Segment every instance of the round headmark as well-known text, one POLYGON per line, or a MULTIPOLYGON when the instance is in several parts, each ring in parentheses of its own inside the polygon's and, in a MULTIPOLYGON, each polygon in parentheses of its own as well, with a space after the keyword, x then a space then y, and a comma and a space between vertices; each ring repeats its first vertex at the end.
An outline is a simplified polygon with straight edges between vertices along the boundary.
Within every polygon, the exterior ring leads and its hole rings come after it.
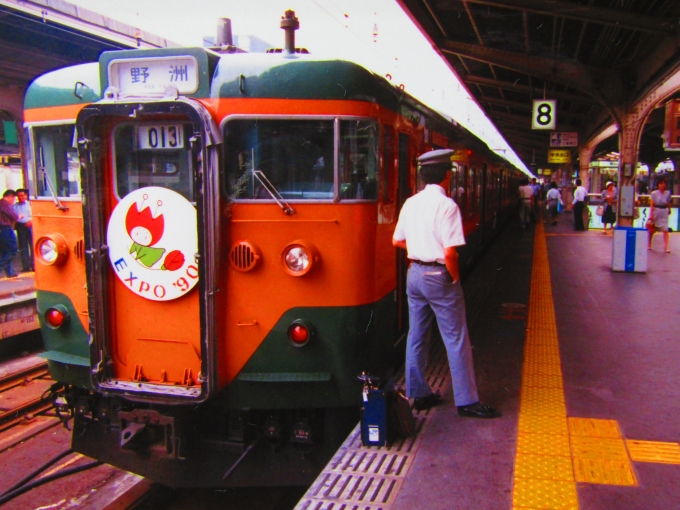
POLYGON ((144 298, 157 301, 173 300, 186 294, 198 283, 198 267, 194 256, 198 251, 197 216, 195 207, 180 194, 162 187, 144 187, 129 193, 115 207, 109 219, 107 238, 110 259, 114 272, 126 288, 144 298))

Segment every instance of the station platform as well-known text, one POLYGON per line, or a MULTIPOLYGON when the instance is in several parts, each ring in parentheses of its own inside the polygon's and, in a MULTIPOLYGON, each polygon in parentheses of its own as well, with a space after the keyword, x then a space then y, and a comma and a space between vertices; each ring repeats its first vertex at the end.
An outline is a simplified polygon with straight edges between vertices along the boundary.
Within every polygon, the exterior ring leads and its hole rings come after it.
POLYGON ((671 254, 664 252, 661 234, 655 236, 646 274, 612 272, 612 235, 599 230, 574 232, 571 212, 566 211, 554 227, 547 221, 523 230, 511 224, 464 283, 469 326, 481 401, 502 411, 502 418, 486 420, 459 417, 452 399, 448 369, 442 344, 432 346, 429 384, 444 394, 443 405, 417 414, 417 434, 384 448, 362 447, 358 426, 297 506, 295 510, 460 509, 664 509, 680 507, 680 386, 675 375, 680 368, 680 345, 672 331, 680 307, 672 294, 680 282, 680 236, 671 233, 671 254))

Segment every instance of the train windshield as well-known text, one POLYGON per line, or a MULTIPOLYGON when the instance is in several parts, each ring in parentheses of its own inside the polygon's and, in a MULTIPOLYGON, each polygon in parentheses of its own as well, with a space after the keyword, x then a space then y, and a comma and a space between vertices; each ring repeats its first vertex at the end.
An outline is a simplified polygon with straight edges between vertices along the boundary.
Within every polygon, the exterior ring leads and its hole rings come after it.
POLYGON ((272 199, 271 195, 256 177, 255 171, 261 171, 285 200, 334 200, 336 193, 334 184, 335 166, 339 167, 339 199, 375 199, 377 195, 378 160, 377 155, 377 127, 375 121, 357 120, 343 120, 339 122, 339 133, 338 162, 335 161, 335 124, 333 119, 314 120, 310 119, 240 119, 227 122, 225 130, 225 161, 229 196, 233 199, 272 199))
POLYGON ((114 134, 115 152, 115 176, 117 197, 121 199, 134 190, 150 186, 164 187, 177 192, 191 202, 195 202, 194 191, 194 184, 191 169, 191 149, 188 139, 193 130, 190 124, 162 121, 164 122, 136 124, 123 124, 117 127, 114 134))
POLYGON ((50 197, 54 196, 68 198, 80 198, 81 193, 80 182, 80 169, 78 153, 74 142, 75 124, 66 125, 38 126, 32 128, 36 151, 35 158, 37 169, 37 197, 50 197))

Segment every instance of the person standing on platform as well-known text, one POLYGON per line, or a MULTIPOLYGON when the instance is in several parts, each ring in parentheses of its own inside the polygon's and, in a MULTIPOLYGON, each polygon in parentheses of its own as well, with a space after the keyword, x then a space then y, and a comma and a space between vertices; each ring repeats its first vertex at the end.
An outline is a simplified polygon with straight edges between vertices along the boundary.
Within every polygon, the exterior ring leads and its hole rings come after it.
POLYGON ((393 245, 406 250, 411 263, 407 277, 407 292, 410 324, 408 333, 405 372, 407 397, 414 398, 414 408, 419 411, 438 405, 443 401, 441 395, 432 391, 425 378, 428 361, 431 330, 435 317, 446 349, 452 378, 455 402, 461 417, 494 418, 501 415, 498 411, 479 402, 467 325, 463 292, 460 284, 457 246, 465 245, 460 210, 454 201, 446 196, 444 184, 451 167, 452 150, 443 149, 428 152, 419 157, 421 178, 426 185, 423 190, 406 200, 401 210, 393 237, 393 245))
POLYGON ((670 253, 669 242, 668 219, 670 215, 670 209, 671 193, 666 189, 667 183, 665 178, 661 178, 658 182, 658 189, 651 193, 650 201, 651 205, 649 219, 654 223, 653 227, 649 229, 648 246, 648 250, 652 250, 652 239, 655 231, 663 231, 664 248, 666 253, 670 253))
POLYGON ((24 272, 34 271, 33 252, 32 227, 32 212, 30 203, 27 201, 28 193, 28 189, 16 189, 16 197, 18 202, 13 204, 13 208, 19 218, 15 225, 17 235, 19 252, 21 254, 22 270, 24 272))
POLYGON ((520 181, 519 191, 520 199, 520 211, 519 211, 522 230, 526 227, 529 221, 532 210, 534 196, 534 192, 532 188, 529 184, 529 180, 525 178, 520 181))
POLYGON ((617 190, 613 182, 609 180, 606 184, 606 188, 602 193, 602 204, 604 208, 602 216, 602 222, 604 226, 604 230, 603 234, 607 236, 607 224, 610 224, 613 231, 616 220, 616 211, 615 211, 617 200, 617 190))
POLYGON ((584 213, 586 205, 587 194, 587 190, 582 184, 582 180, 577 178, 575 182, 576 186, 574 193, 573 204, 575 231, 581 231, 585 230, 584 217, 584 213))
POLYGON ((19 218, 12 206, 16 198, 16 194, 14 190, 8 189, 3 194, 2 200, 0 200, 0 271, 4 271, 8 278, 12 278, 18 275, 11 266, 12 261, 17 253, 17 243, 14 231, 14 224, 19 218))
POLYGON ((541 185, 538 183, 536 178, 534 177, 531 181, 530 185, 533 191, 533 199, 532 206, 533 204, 532 215, 532 219, 534 223, 538 222, 540 207, 541 185))
POLYGON ((548 210, 550 215, 552 227, 557 225, 558 209, 558 204, 564 205, 562 200, 561 195, 556 182, 550 182, 549 190, 546 196, 546 198, 548 205, 548 210))

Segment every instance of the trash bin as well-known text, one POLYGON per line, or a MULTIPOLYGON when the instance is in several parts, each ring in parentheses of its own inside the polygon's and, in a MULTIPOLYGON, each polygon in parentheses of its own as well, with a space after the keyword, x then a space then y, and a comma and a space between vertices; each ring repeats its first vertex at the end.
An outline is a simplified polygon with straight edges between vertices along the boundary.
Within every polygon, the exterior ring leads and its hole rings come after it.
POLYGON ((612 270, 622 272, 639 272, 643 273, 647 271, 647 254, 648 230, 631 227, 618 227, 614 227, 612 259, 612 270))

